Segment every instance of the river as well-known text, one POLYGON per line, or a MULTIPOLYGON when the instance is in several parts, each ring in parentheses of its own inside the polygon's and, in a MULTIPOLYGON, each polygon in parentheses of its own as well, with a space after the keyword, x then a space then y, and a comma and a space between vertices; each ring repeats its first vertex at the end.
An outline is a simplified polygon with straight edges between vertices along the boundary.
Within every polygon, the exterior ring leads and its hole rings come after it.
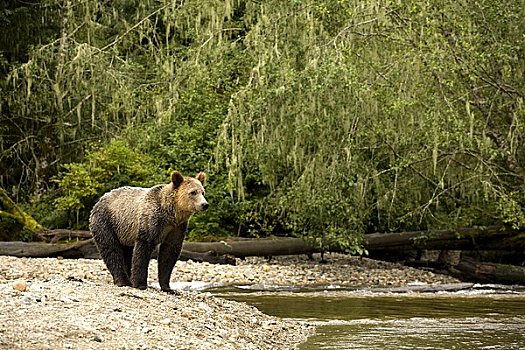
POLYGON ((245 302, 256 307, 265 313, 279 317, 301 319, 313 324, 317 327, 316 334, 298 348, 302 350, 327 349, 455 349, 525 349, 525 293, 522 289, 516 290, 501 286, 478 286, 473 289, 456 292, 424 293, 390 293, 371 291, 349 290, 301 291, 241 289, 219 289, 213 293, 228 299, 245 302))

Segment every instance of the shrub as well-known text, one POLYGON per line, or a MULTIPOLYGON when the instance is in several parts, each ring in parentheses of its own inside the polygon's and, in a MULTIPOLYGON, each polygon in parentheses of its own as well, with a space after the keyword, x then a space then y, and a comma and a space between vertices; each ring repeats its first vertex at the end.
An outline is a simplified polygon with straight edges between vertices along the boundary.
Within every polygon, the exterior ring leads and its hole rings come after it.
POLYGON ((162 174, 158 172, 151 157, 138 151, 133 150, 124 140, 114 140, 102 146, 93 145, 88 149, 84 162, 65 164, 64 171, 52 180, 58 185, 57 191, 51 191, 47 198, 43 198, 35 209, 40 215, 46 210, 45 216, 40 218, 44 224, 52 226, 87 228, 90 210, 102 194, 112 189, 126 185, 135 186, 150 186, 162 180, 162 174))

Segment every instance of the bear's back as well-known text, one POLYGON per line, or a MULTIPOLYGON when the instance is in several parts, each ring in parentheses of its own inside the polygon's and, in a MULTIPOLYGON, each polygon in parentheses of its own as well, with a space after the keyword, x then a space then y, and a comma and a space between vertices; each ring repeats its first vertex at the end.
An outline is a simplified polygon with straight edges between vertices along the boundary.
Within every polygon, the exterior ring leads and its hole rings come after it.
POLYGON ((133 246, 136 239, 141 215, 145 209, 150 210, 151 199, 147 200, 147 197, 151 197, 152 192, 156 192, 158 186, 151 188, 131 187, 127 186, 118 188, 104 194, 94 208, 91 221, 102 220, 109 220, 114 231, 117 235, 121 244, 129 246, 133 246))

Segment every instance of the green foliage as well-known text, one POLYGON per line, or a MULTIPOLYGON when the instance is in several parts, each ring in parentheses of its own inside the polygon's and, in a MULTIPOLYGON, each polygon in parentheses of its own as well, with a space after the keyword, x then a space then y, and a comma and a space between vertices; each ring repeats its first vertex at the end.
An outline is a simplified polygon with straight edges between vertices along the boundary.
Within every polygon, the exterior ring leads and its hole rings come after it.
POLYGON ((525 224, 525 196, 523 191, 519 192, 513 192, 506 194, 501 194, 496 203, 496 213, 498 213, 502 221, 508 224, 510 224, 516 229, 522 228, 525 224))
MULTIPOLYGON (((54 208, 44 207, 39 210, 47 209, 49 213, 54 213, 51 219, 56 220, 56 212, 64 218, 59 222, 67 227, 72 226, 86 228, 91 208, 106 191, 126 185, 133 186, 151 186, 164 180, 164 176, 158 173, 151 157, 131 149, 126 142, 118 140, 114 140, 98 148, 93 147, 86 153, 85 160, 81 163, 71 163, 64 166, 64 171, 53 180, 58 184, 58 190, 52 194, 54 208)), ((43 217, 42 222, 49 222, 50 218, 43 217)), ((48 204, 52 202, 48 199, 48 204)))
POLYGON ((172 1, 114 1, 110 3, 94 1, 77 3, 64 0, 57 7, 54 1, 41 1, 41 21, 47 23, 59 20, 58 39, 35 48, 24 63, 12 66, 3 95, 3 111, 7 111, 9 122, 0 126, 3 135, 0 141, 0 164, 19 164, 15 167, 7 167, 0 179, 2 185, 17 182, 11 190, 22 197, 33 194, 32 206, 48 226, 86 225, 86 213, 99 194, 122 183, 142 182, 143 174, 126 166, 136 161, 111 153, 106 160, 97 159, 97 166, 89 158, 104 158, 102 153, 83 155, 86 143, 96 143, 104 150, 104 144, 117 137, 125 140, 136 151, 149 156, 153 161, 143 165, 150 174, 161 174, 170 167, 189 175, 205 169, 211 174, 208 195, 222 205, 195 220, 196 233, 230 227, 231 212, 222 169, 216 175, 208 170, 214 151, 217 130, 225 115, 233 88, 242 80, 246 62, 242 58, 242 44, 235 45, 237 34, 243 27, 238 27, 237 2, 189 1, 182 5, 172 1), (49 180, 61 169, 67 170, 54 183, 49 180), (107 169, 114 169, 118 166, 121 170, 108 177, 107 169), (56 204, 59 210, 49 210, 51 204, 56 204))
MULTIPOLYGON (((359 243, 363 233, 506 223, 521 227, 525 222, 525 115, 524 46, 525 8, 521 2, 483 0, 474 2, 434 1, 277 1, 208 0, 80 1, 42 1, 40 17, 51 33, 48 42, 29 51, 23 63, 12 65, 2 88, 2 116, 0 145, 1 185, 20 197, 35 195, 34 208, 40 208, 55 226, 84 225, 89 208, 100 193, 123 184, 158 183, 170 168, 191 175, 203 169, 211 175, 207 191, 212 210, 196 217, 191 226, 196 237, 233 231, 255 235, 270 233, 299 235, 325 248, 336 244, 350 251, 360 251, 359 243), (49 180, 61 169, 66 169, 53 183, 49 180), (86 143, 98 144, 84 155, 86 143), (61 210, 49 211, 52 202, 61 210)), ((11 13, 0 8, 0 20, 11 13)), ((38 10, 31 9, 31 18, 39 17, 38 10)))
POLYGON ((338 243, 354 249, 362 232, 421 229, 502 222, 523 223, 522 209, 525 201, 513 193, 523 193, 524 127, 524 82, 511 73, 525 69, 521 47, 525 43, 517 28, 523 25, 523 7, 516 3, 498 4, 488 1, 464 4, 445 0, 438 2, 375 2, 358 5, 352 2, 328 1, 303 1, 299 7, 286 2, 265 1, 254 15, 259 26, 245 37, 249 53, 258 58, 255 78, 235 95, 220 138, 223 160, 230 168, 230 185, 240 201, 251 196, 247 174, 257 173, 270 190, 262 216, 272 212, 274 221, 321 245, 338 243))

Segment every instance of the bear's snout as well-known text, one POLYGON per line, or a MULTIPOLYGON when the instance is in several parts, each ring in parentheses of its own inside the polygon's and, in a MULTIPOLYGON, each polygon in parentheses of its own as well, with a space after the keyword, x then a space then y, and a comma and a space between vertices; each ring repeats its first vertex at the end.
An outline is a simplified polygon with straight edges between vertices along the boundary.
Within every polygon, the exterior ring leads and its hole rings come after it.
POLYGON ((208 209, 209 205, 206 201, 205 204, 204 202, 201 206, 201 211, 204 211, 208 209))

